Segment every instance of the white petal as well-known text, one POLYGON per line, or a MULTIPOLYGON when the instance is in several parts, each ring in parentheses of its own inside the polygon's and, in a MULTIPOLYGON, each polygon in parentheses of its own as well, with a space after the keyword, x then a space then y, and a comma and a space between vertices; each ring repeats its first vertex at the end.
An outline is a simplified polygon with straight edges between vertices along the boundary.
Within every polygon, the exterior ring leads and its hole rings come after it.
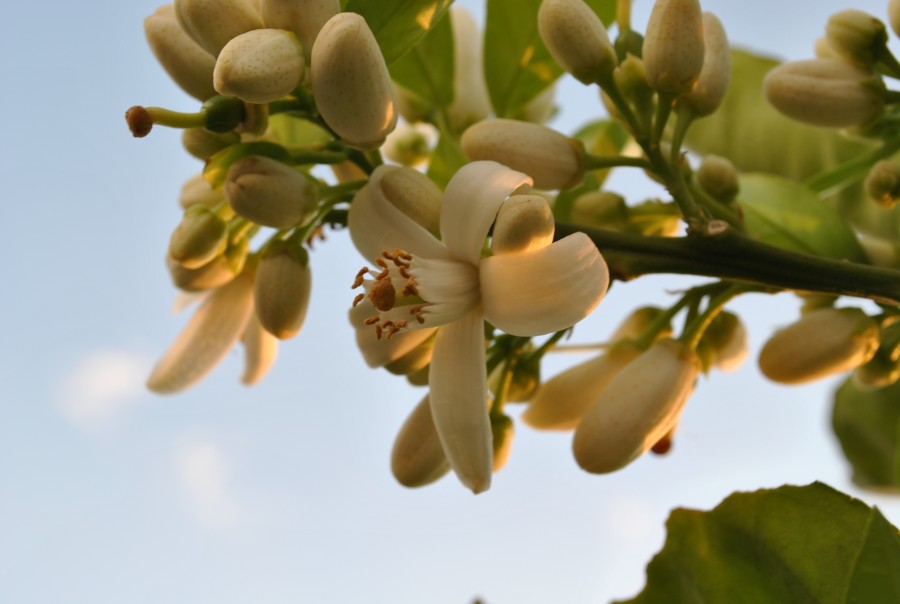
POLYGON ((495 255, 482 260, 480 273, 482 301, 485 317, 498 328, 513 335, 530 336, 548 333, 567 328, 587 316, 602 299, 609 285, 608 267, 593 242, 584 233, 574 233, 544 248, 529 252, 495 255))
POLYGON ((383 194, 380 182, 385 172, 397 168, 393 166, 380 166, 373 173, 369 183, 360 190, 354 198, 348 217, 348 224, 352 240, 362 255, 370 260, 380 256, 383 251, 401 249, 416 255, 427 257, 442 258, 448 256, 444 246, 424 228, 394 206, 383 194))
POLYGON ((478 161, 466 165, 459 169, 447 186, 441 208, 441 237, 451 254, 457 258, 474 264, 478 262, 484 241, 500 207, 507 197, 514 192, 530 188, 532 181, 530 177, 493 161, 478 161))
POLYGON ((245 353, 245 359, 244 372, 241 378, 242 383, 249 386, 257 383, 266 375, 273 365, 277 356, 279 339, 263 328, 255 313, 251 313, 241 339, 244 345, 245 353))
POLYGON ((365 299, 350 310, 350 320, 356 331, 356 342, 368 366, 373 368, 382 367, 398 359, 409 352, 429 338, 434 332, 435 328, 424 328, 398 332, 390 338, 377 339, 374 326, 364 324, 365 319, 378 313, 369 300, 365 299))
POLYGON ((488 489, 490 485, 493 460, 492 435, 486 401, 487 396, 483 318, 480 309, 475 309, 459 320, 443 327, 438 331, 429 374, 430 400, 432 417, 447 458, 461 482, 476 494, 488 489))
POLYGON ((209 295, 170 348, 156 365, 147 382, 148 389, 163 394, 170 394, 184 390, 199 381, 221 361, 243 332, 252 311, 253 277, 243 273, 226 285, 216 290, 209 295))

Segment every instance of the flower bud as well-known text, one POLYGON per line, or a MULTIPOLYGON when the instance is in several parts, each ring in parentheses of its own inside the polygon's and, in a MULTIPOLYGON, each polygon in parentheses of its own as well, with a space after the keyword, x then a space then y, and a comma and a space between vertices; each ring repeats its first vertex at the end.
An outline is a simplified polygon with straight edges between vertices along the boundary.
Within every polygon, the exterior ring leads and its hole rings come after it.
POLYGON ((641 354, 641 350, 632 344, 625 343, 617 345, 613 345, 606 353, 583 362, 559 374, 542 384, 534 397, 521 417, 525 423, 537 429, 565 431, 575 429, 582 416, 616 375, 632 361, 641 354))
POLYGON ((887 9, 888 13, 888 20, 892 30, 893 30, 896 35, 900 36, 900 0, 889 0, 887 9))
POLYGON ((204 128, 188 128, 182 131, 182 144, 186 151, 198 159, 205 160, 211 156, 229 146, 240 142, 240 136, 234 132, 217 133, 209 131, 204 128))
POLYGON ((232 38, 249 31, 263 28, 263 24, 257 9, 250 0, 174 0, 174 7, 179 22, 188 35, 210 54, 216 56, 232 38))
POLYGON ((196 269, 206 264, 225 251, 227 244, 227 223, 220 217, 207 208, 201 205, 195 205, 186 210, 181 222, 172 233, 169 244, 169 256, 174 260, 187 268, 196 269))
POLYGON ((628 208, 623 197, 615 193, 604 191, 592 191, 578 196, 573 203, 570 213, 570 219, 575 223, 597 228, 603 228, 622 231, 626 230, 628 226, 629 213, 628 208))
POLYGON ((678 96, 689 92, 694 88, 703 67, 705 50, 702 12, 698 0, 657 0, 653 7, 644 38, 642 57, 645 65, 648 81, 653 88, 660 92, 678 96))
POLYGON ((396 125, 397 117, 393 88, 385 62, 375 38, 362 16, 352 13, 339 13, 330 19, 322 28, 312 49, 311 70, 312 88, 319 111, 327 124, 349 145, 364 149, 375 148, 381 145, 396 125))
POLYGON ((716 200, 725 203, 733 201, 739 190, 739 181, 737 172, 731 161, 726 158, 714 155, 706 155, 703 160, 696 174, 697 180, 703 190, 716 200))
POLYGON ((267 245, 256 270, 256 281, 254 289, 254 301, 257 315, 263 328, 281 340, 292 338, 299 333, 306 315, 311 291, 311 274, 307 252, 298 244, 281 240, 274 240, 267 245))
POLYGON ((880 55, 886 48, 888 36, 884 23, 866 12, 854 9, 846 9, 831 15, 826 26, 826 39, 829 46, 838 57, 862 67, 871 67, 878 59, 880 55))
POLYGON ((555 229, 554 216, 546 199, 538 195, 513 195, 502 204, 494 223, 491 247, 492 254, 502 254, 524 252, 545 247, 552 243, 555 229))
POLYGON ((783 64, 771 70, 764 79, 764 88, 767 99, 780 112, 793 119, 817 126, 839 128, 864 125, 878 117, 884 109, 884 101, 881 94, 884 85, 875 74, 837 59, 814 59, 783 64))
POLYGON ((695 117, 702 117, 713 113, 720 105, 726 94, 730 79, 731 71, 731 57, 728 39, 725 30, 718 18, 710 12, 705 12, 702 17, 704 42, 704 54, 703 65, 698 79, 693 89, 680 98, 679 103, 689 107, 695 117))
POLYGON ((243 270, 249 247, 248 239, 241 239, 234 244, 229 244, 224 253, 217 256, 209 262, 198 268, 190 269, 167 257, 166 262, 173 284, 180 289, 187 292, 196 292, 219 288, 229 282, 243 270))
POLYGON ((700 370, 700 364, 696 354, 682 343, 672 339, 664 339, 657 342, 618 373, 601 392, 594 403, 586 410, 576 429, 573 442, 573 451, 577 462, 583 469, 593 473, 605 473, 618 470, 646 452, 672 430, 677 423, 700 370))
POLYGON ((297 35, 302 45, 307 63, 310 59, 312 47, 319 32, 329 19, 340 12, 340 0, 261 0, 261 13, 265 27, 290 31, 297 35))
POLYGON ((451 129, 455 132, 459 132, 472 124, 484 119, 490 114, 491 106, 483 73, 482 46, 482 35, 474 18, 465 8, 455 5, 450 8, 450 16, 453 31, 454 53, 454 97, 447 109, 451 129))
MULTIPOLYGON (((631 54, 627 54, 625 58, 616 68, 613 74, 616 85, 625 99, 632 102, 636 108, 642 108, 647 109, 652 107, 655 92, 647 80, 646 69, 642 60, 631 54)), ((610 113, 621 116, 619 110, 607 95, 601 90, 601 98, 610 113)))
POLYGON ((470 160, 494 160, 532 177, 536 188, 549 190, 570 188, 580 182, 584 173, 583 163, 585 151, 581 143, 545 126, 509 119, 488 119, 473 125, 464 132, 461 141, 461 147, 470 160))
POLYGON ((584 84, 596 83, 602 78, 611 74, 617 63, 616 53, 605 28, 596 13, 582 0, 542 0, 538 14, 538 28, 541 38, 555 60, 565 70, 584 84))
POLYGON ((193 176, 184 183, 180 191, 179 198, 179 204, 184 210, 198 204, 211 209, 215 208, 218 204, 225 200, 224 195, 221 189, 213 188, 211 184, 205 180, 202 173, 193 176))
POLYGON ((391 204, 428 231, 437 235, 439 231, 440 213, 442 194, 439 188, 425 175, 411 168, 385 167, 377 169, 370 181, 391 204))
POLYGON ((857 386, 865 390, 872 390, 884 388, 892 385, 900 379, 900 363, 896 360, 892 359, 880 350, 872 359, 856 368, 852 374, 853 380, 857 386))
MULTIPOLYGON (((663 315, 665 311, 659 307, 649 306, 637 308, 628 315, 617 328, 609 340, 615 343, 622 340, 638 338, 656 321, 663 315)), ((671 326, 668 324, 656 334, 658 339, 671 336, 671 326)))
POLYGON ((429 397, 427 395, 416 407, 403 424, 395 440, 391 454, 391 470, 396 480, 405 487, 420 487, 434 482, 445 475, 450 469, 436 430, 431 413, 429 397))
POLYGON ((144 30, 149 45, 156 58, 175 83, 191 96, 202 101, 216 94, 212 81, 212 75, 215 62, 215 58, 195 42, 182 28, 177 19, 173 5, 167 4, 160 7, 150 16, 144 20, 144 30))
POLYGON ((430 363, 434 347, 435 337, 429 337, 398 358, 384 365, 386 370, 395 375, 410 375, 428 367, 430 363))
POLYGON ((243 332, 252 311, 253 275, 244 272, 226 285, 211 292, 173 344, 154 368, 147 382, 148 389, 161 394, 171 394, 185 390, 202 379, 221 361, 243 332))
POLYGON ((838 58, 835 54, 833 49, 829 45, 827 38, 823 36, 816 40, 814 46, 814 55, 818 58, 838 58))
POLYGON ((491 414, 490 419, 491 423, 493 454, 493 462, 492 471, 496 473, 506 465, 510 454, 515 431, 513 421, 507 415, 497 415, 491 414))
POLYGON ((800 384, 850 370, 864 363, 873 357, 879 346, 879 325, 859 309, 849 308, 842 309, 822 308, 803 315, 798 321, 774 334, 766 343, 760 353, 759 366, 764 375, 774 381, 786 384, 800 384))
POLYGON ((883 207, 890 208, 894 206, 900 198, 900 164, 890 160, 882 160, 875 164, 870 171, 865 181, 865 188, 869 197, 883 207))
POLYGON ((429 140, 425 133, 418 128, 408 124, 402 124, 387 136, 384 146, 382 150, 386 158, 401 165, 409 167, 425 163, 429 159, 430 149, 429 140))
POLYGON ((248 103, 263 104, 275 101, 291 93, 301 82, 304 71, 304 60, 299 40, 292 32, 276 29, 257 29, 236 36, 225 45, 216 60, 214 75, 214 87, 220 94, 237 97, 248 103))
POLYGON ((278 350, 278 339, 263 328, 255 312, 251 314, 241 339, 245 352, 245 365, 241 380, 243 384, 249 386, 258 383, 266 375, 273 365, 276 359, 278 350))
POLYGON ((316 209, 318 201, 318 189, 310 179, 294 169, 276 160, 261 156, 247 156, 236 161, 229 167, 224 187, 225 196, 237 214, 260 225, 283 229, 300 224, 316 209))
POLYGON ((711 348, 713 355, 713 364, 722 371, 732 371, 738 368, 746 359, 748 352, 748 338, 746 328, 737 315, 723 310, 713 320, 703 335, 703 343, 711 348))

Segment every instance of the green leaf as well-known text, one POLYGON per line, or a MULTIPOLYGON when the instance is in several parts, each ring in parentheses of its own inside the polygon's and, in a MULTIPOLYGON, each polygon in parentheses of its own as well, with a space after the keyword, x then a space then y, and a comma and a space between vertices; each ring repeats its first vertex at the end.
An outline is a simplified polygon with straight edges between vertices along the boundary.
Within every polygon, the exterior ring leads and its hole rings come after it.
POLYGON ((466 164, 468 160, 456 140, 444 132, 440 137, 437 145, 432 153, 427 172, 428 176, 443 190, 459 168, 466 164))
POLYGON ((269 117, 268 132, 277 142, 287 146, 309 146, 327 143, 335 139, 327 130, 309 121, 285 114, 277 114, 269 117))
POLYGON ((832 426, 844 452, 853 469, 852 480, 861 487, 882 490, 886 489, 900 492, 900 383, 878 390, 861 390, 852 379, 848 379, 836 393, 832 417, 832 426))
POLYGON ((365 18, 377 41, 388 65, 398 59, 417 44, 440 22, 453 0, 348 0, 344 8, 346 12, 358 13, 365 18))
POLYGON ((766 243, 794 251, 821 256, 858 262, 867 262, 865 254, 851 229, 836 211, 822 201, 805 186, 789 179, 769 174, 745 174, 740 177, 740 189, 738 201, 744 211, 745 223, 750 234, 766 243))
MULTIPOLYGON (((625 127, 620 122, 609 120, 598 120, 582 127, 573 137, 584 143, 586 152, 600 156, 618 155, 632 138, 625 127)), ((584 193, 599 190, 609 173, 611 169, 602 169, 588 172, 580 185, 561 193, 557 197, 553 207, 554 214, 557 219, 564 221, 569 219, 571 208, 577 198, 584 193)))
MULTIPOLYGON (((514 117, 520 109, 556 80, 564 72, 554 60, 540 38, 537 25, 537 12, 542 0, 488 0, 485 34, 484 70, 488 90, 495 113, 499 117, 514 117)), ((587 3, 601 18, 605 24, 611 23, 615 15, 615 0, 592 0, 587 3)))
POLYGON ((673 511, 667 523, 667 538, 664 547, 647 566, 647 584, 642 592, 626 604, 728 603, 733 604, 891 604, 900 601, 900 536, 878 511, 819 482, 804 487, 786 486, 771 490, 733 494, 710 512, 681 509, 673 511))
POLYGON ((394 81, 416 96, 423 103, 438 107, 448 107, 454 99, 454 44, 453 31, 450 18, 445 18, 440 21, 412 50, 390 65, 391 76, 394 81))

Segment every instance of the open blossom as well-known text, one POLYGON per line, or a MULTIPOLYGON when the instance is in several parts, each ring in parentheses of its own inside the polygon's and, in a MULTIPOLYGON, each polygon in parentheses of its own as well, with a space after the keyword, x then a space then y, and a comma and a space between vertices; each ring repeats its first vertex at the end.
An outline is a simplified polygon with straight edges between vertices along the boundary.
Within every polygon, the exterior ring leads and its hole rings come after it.
POLYGON ((407 333, 438 327, 429 375, 431 413, 447 459, 461 481, 476 494, 489 488, 493 461, 491 426, 484 402, 487 390, 483 320, 508 333, 521 336, 541 335, 567 328, 590 313, 602 298, 609 284, 608 268, 596 247, 587 236, 579 232, 553 243, 542 238, 541 244, 518 251, 483 256, 484 244, 490 228, 507 197, 529 187, 532 179, 492 161, 479 161, 462 167, 448 184, 441 207, 440 241, 380 195, 360 195, 354 201, 349 221, 352 239, 364 256, 375 260, 378 270, 362 269, 354 285, 366 289, 355 302, 372 305, 372 313, 364 322, 374 331, 376 339, 389 340, 407 333))

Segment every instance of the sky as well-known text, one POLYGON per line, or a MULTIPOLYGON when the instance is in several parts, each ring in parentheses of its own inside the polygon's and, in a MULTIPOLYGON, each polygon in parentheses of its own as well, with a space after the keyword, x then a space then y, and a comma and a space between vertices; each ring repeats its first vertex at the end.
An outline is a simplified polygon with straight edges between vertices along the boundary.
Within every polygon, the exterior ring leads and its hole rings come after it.
MULTIPOLYGON (((645 457, 615 475, 595 476, 580 471, 570 456, 570 436, 518 428, 510 461, 487 493, 475 497, 450 476, 420 491, 397 486, 387 465, 394 434, 423 394, 388 373, 368 369, 355 349, 345 310, 353 296, 349 285, 362 262, 344 233, 334 233, 312 253, 313 296, 303 333, 281 347, 278 363, 263 383, 250 389, 239 384, 242 356, 236 349, 204 383, 174 398, 145 393, 143 379, 189 317, 170 313, 176 295, 163 265, 165 245, 179 217, 178 188, 202 166, 180 149, 178 132, 159 128, 144 140, 132 139, 121 116, 129 106, 140 103, 191 111, 196 104, 171 84, 143 41, 142 22, 158 5, 144 0, 116 3, 85 2, 11 3, 0 38, 0 114, 5 115, 0 168, 8 254, 0 317, 0 594, 1 603, 146 603, 339 602, 463 604, 481 596, 488 604, 599 603, 630 596, 644 585, 644 566, 664 542, 664 521, 672 507, 711 508, 733 491, 821 481, 876 504, 894 524, 900 523, 900 500, 856 490, 828 426, 831 394, 837 379, 800 387, 777 386, 763 379, 752 362, 767 334, 795 318, 798 304, 789 296, 746 295, 729 307, 750 325, 750 360, 738 371, 702 379, 689 403, 671 456, 645 457)), ((703 7, 718 14, 734 43, 791 59, 808 58, 829 14, 850 3, 708 0, 703 7)), ((652 277, 614 286, 596 312, 577 329, 578 342, 602 341, 635 306, 672 300, 666 291, 686 285, 682 279, 652 277)), ((560 84, 558 129, 569 132, 603 112, 594 92, 568 78, 560 84)), ((643 185, 614 179, 629 199, 641 199, 643 185)), ((545 376, 585 357, 551 358, 545 376)), ((637 1, 634 25, 644 26, 651 3, 637 1)), ((856 2, 855 6, 883 17, 885 2, 856 2)), ((481 2, 460 2, 479 14, 481 2)))

